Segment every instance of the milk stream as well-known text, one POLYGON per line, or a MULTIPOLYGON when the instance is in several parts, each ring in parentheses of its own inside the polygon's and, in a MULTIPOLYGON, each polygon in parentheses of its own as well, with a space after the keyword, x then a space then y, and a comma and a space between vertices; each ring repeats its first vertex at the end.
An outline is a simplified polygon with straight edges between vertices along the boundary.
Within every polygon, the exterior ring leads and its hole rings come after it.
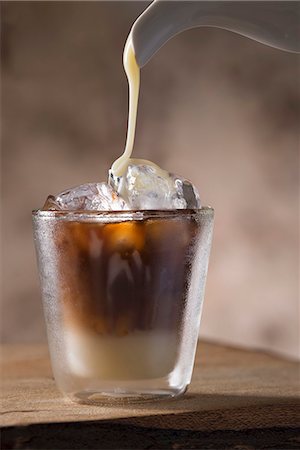
POLYGON ((125 174, 129 164, 144 164, 151 165, 157 173, 164 178, 168 178, 168 173, 150 161, 142 159, 135 159, 131 158, 134 144, 137 114, 139 94, 140 84, 140 69, 137 63, 134 49, 131 37, 129 34, 123 53, 123 65, 127 77, 129 89, 129 100, 128 123, 126 143, 124 152, 112 165, 110 171, 113 177, 120 177, 125 174))

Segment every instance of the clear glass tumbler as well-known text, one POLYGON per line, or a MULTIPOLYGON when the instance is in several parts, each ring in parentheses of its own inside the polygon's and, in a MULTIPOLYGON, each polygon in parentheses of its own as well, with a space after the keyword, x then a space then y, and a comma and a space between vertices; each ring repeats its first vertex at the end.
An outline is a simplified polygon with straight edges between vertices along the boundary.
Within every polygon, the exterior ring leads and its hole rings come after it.
POLYGON ((52 366, 57 385, 65 395, 75 401, 86 403, 102 402, 106 397, 143 399, 164 396, 175 396, 185 392, 192 376, 213 228, 213 209, 206 207, 195 210, 97 212, 33 211, 34 233, 52 366))

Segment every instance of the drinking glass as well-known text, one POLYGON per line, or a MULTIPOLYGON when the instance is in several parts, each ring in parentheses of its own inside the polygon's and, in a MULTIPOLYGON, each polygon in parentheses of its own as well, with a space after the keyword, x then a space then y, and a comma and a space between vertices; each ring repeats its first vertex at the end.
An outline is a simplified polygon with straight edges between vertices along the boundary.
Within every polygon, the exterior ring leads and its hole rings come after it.
POLYGON ((191 380, 199 329, 212 235, 214 213, 212 208, 204 207, 194 210, 116 211, 105 212, 85 211, 50 211, 38 210, 33 212, 33 225, 43 302, 52 367, 57 385, 64 395, 75 401, 85 403, 100 403, 109 397, 114 399, 127 398, 141 399, 180 395, 185 392, 191 380))

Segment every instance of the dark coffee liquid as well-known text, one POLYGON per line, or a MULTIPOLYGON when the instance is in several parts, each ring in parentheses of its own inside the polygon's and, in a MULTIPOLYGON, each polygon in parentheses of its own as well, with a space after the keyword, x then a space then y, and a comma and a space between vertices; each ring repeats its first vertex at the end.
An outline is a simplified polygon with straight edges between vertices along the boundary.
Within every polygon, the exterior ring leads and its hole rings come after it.
POLYGON ((58 271, 60 275, 59 294, 61 300, 63 319, 66 325, 88 330, 99 335, 107 335, 124 336, 135 331, 157 330, 168 331, 180 330, 180 323, 188 289, 194 244, 199 226, 192 217, 160 219, 151 219, 104 224, 98 223, 63 221, 57 221, 55 233, 56 237, 55 241, 58 257, 58 271))

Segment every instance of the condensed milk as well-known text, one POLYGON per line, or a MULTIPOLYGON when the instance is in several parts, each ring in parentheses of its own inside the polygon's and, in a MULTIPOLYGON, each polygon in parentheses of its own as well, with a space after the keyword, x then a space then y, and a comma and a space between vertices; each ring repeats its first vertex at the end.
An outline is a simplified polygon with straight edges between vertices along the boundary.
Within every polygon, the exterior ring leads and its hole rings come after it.
MULTIPOLYGON (((109 172, 110 176, 109 178, 120 178, 125 174, 129 165, 140 165, 144 164, 152 167, 156 174, 165 179, 169 179, 169 173, 150 161, 143 159, 130 158, 133 151, 136 126, 138 105, 140 85, 140 69, 137 63, 133 43, 130 34, 125 45, 123 55, 123 65, 127 77, 129 89, 129 100, 128 123, 126 142, 125 149, 122 155, 113 163, 109 172)), ((126 196, 124 190, 123 183, 120 183, 118 190, 119 194, 126 196)))

